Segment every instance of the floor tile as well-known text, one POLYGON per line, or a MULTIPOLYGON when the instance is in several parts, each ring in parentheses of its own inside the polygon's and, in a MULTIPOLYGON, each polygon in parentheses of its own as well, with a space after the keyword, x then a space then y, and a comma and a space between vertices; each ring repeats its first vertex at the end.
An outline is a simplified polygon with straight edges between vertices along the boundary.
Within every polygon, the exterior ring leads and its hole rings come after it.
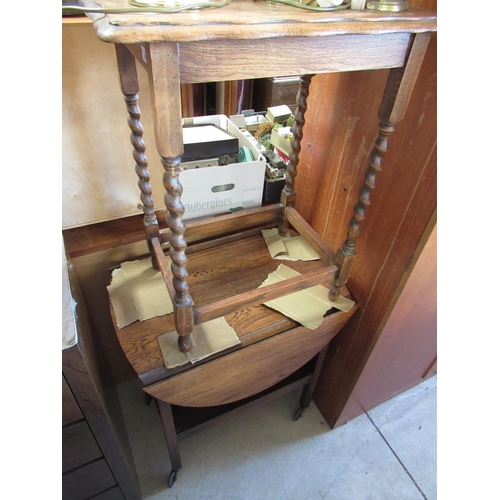
MULTIPOLYGON (((118 387, 140 484, 145 500, 174 499, 306 500, 422 499, 422 495, 366 414, 362 415, 332 432, 313 403, 297 422, 292 421, 297 406, 301 391, 294 392, 280 399, 249 410, 222 424, 216 426, 179 443, 183 466, 172 489, 167 489, 167 478, 171 468, 160 420, 154 403, 146 407, 140 384, 134 380, 118 387)), ((384 426, 382 413, 379 409, 375 418, 384 426)), ((390 426, 391 418, 387 418, 387 430, 390 426)))
POLYGON ((437 375, 428 380, 373 409, 368 412, 368 414, 395 453, 428 500, 434 500, 437 496, 437 375))

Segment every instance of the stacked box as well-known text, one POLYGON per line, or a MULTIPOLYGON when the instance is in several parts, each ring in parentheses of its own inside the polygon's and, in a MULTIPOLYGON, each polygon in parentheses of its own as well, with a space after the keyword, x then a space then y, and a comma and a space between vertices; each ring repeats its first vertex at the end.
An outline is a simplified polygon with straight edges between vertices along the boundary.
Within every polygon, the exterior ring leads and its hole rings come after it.
POLYGON ((185 209, 183 220, 187 220, 221 214, 247 208, 262 206, 263 191, 266 163, 264 158, 255 146, 225 115, 213 115, 183 119, 183 125, 194 125, 213 124, 238 138, 240 148, 244 146, 250 150, 253 157, 253 161, 234 163, 222 166, 208 166, 183 170, 180 175, 180 181, 183 187, 183 192, 181 199, 185 209))

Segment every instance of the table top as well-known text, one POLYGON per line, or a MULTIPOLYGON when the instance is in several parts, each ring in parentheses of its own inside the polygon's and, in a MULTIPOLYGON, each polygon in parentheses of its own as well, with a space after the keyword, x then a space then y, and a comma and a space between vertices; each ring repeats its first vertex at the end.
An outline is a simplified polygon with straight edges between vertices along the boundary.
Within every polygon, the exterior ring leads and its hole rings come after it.
MULTIPOLYGON (((257 289, 278 266, 281 261, 272 258, 261 234, 253 234, 256 230, 249 230, 247 235, 253 235, 205 249, 201 243, 201 249, 196 250, 196 245, 190 246, 193 252, 189 254, 189 287, 190 293, 197 308, 205 306, 214 302, 232 298, 236 295, 257 289)), ((174 315, 169 314, 152 318, 145 321, 136 321, 120 329, 114 329, 122 349, 131 365, 144 383, 150 384, 192 369, 193 365, 184 365, 167 370, 157 339, 162 334, 175 330, 174 315)), ((207 361, 238 350, 300 326, 292 319, 270 308, 261 304, 241 308, 224 316, 240 339, 241 343, 217 355, 211 356, 207 361)), ((286 261, 287 266, 302 274, 323 269, 327 267, 320 259, 310 261, 286 261)), ((350 296, 349 290, 344 286, 341 292, 343 296, 350 296)), ((331 284, 327 281, 322 284, 328 288, 331 284)), ((200 361, 195 366, 205 363, 200 361)), ((115 316, 111 307, 111 315, 115 316)), ((291 230, 292 235, 298 234, 291 230)))
MULTIPOLYGON (((91 13, 87 14, 93 21, 99 38, 104 41, 113 43, 180 42, 211 40, 252 40, 265 38, 325 36, 349 34, 359 34, 416 33, 436 31, 437 27, 436 13, 413 8, 402 12, 390 13, 367 10, 361 11, 348 9, 344 10, 324 12, 309 11, 282 4, 274 4, 261 0, 229 0, 224 7, 193 10, 167 14, 142 12, 136 13, 91 13)), ((99 0, 98 4, 104 9, 123 8, 131 7, 127 0, 99 0)), ((96 6, 94 0, 82 0, 84 6, 96 6)))

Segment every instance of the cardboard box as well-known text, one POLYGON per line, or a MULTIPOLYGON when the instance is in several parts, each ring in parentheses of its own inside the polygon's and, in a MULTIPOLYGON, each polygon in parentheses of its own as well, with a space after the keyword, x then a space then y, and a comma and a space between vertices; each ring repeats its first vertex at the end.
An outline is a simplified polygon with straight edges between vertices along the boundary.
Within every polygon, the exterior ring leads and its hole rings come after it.
POLYGON ((245 123, 246 129, 250 132, 256 132, 259 128, 261 124, 266 122, 267 121, 264 115, 260 115, 256 114, 248 117, 245 117, 245 123))
POLYGON ((187 220, 227 213, 244 208, 258 207, 262 205, 266 161, 252 142, 224 115, 213 115, 182 119, 184 124, 214 124, 238 138, 239 147, 246 146, 252 153, 254 161, 235 163, 223 166, 207 166, 202 168, 183 170, 180 175, 180 181, 183 187, 183 192, 181 199, 185 209, 183 220, 187 220))
POLYGON ((228 118, 240 129, 245 129, 249 132, 256 132, 262 123, 264 123, 268 121, 264 115, 265 114, 253 113, 254 114, 244 115, 245 114, 232 115, 228 118))
POLYGON ((224 155, 238 154, 239 144, 238 138, 217 126, 213 124, 195 124, 183 126, 184 151, 182 158, 182 162, 204 159, 208 159, 224 155))
POLYGON ((279 106, 269 107, 266 114, 266 119, 273 123, 282 123, 288 119, 292 114, 290 108, 286 105, 277 105, 279 106))
POLYGON ((291 142, 281 135, 280 135, 279 131, 283 130, 283 133, 287 128, 284 127, 278 130, 272 130, 270 140, 271 144, 276 148, 283 153, 288 157, 290 156, 291 152, 291 142))

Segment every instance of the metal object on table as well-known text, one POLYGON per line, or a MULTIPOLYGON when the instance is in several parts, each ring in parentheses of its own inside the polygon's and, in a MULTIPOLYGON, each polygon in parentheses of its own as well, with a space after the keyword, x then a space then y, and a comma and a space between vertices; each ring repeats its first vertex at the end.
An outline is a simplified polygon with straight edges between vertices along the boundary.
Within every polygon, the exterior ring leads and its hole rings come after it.
POLYGON ((303 2, 300 0, 264 0, 268 3, 275 4, 282 4, 306 10, 323 12, 321 11, 333 11, 350 9, 351 5, 351 0, 346 0, 339 4, 337 0, 333 0, 322 2, 321 3, 328 6, 322 6, 320 3, 321 0, 307 0, 303 2))
POLYGON ((401 11, 408 10, 408 4, 407 0, 381 0, 377 1, 369 1, 366 5, 366 9, 373 10, 383 11, 388 12, 397 12, 401 11))
POLYGON ((62 1, 62 16, 80 15, 90 13, 113 14, 148 13, 161 13, 161 14, 182 12, 188 10, 200 10, 208 8, 219 8, 227 5, 228 0, 183 0, 179 1, 169 0, 128 0, 128 7, 114 7, 104 8, 97 4, 92 6, 74 5, 74 3, 62 1))

